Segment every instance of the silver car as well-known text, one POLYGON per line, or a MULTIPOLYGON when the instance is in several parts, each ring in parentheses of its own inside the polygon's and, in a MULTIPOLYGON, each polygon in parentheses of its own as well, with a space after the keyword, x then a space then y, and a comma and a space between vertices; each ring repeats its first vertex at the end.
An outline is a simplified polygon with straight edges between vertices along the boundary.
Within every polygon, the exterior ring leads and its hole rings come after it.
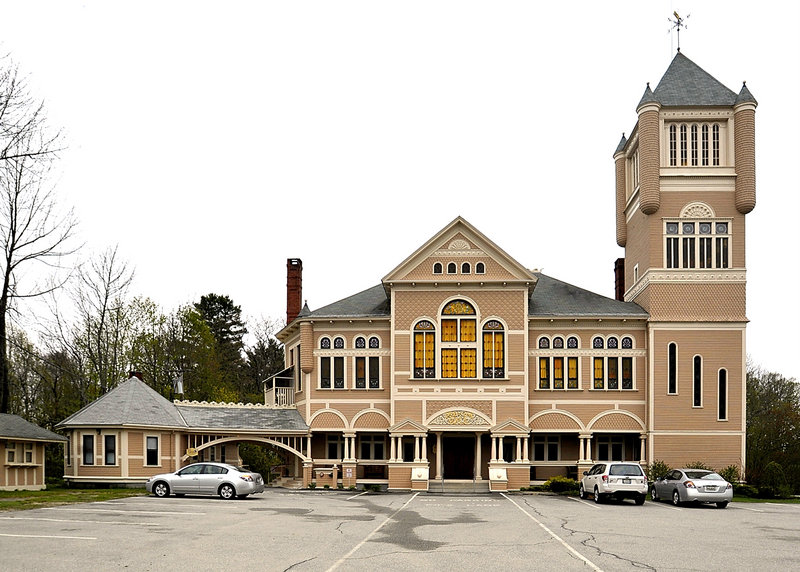
POLYGON ((733 495, 733 486, 716 473, 708 470, 683 468, 673 470, 665 476, 656 479, 651 489, 651 496, 653 500, 670 500, 674 505, 678 506, 683 503, 695 502, 700 503, 716 503, 717 508, 725 508, 732 499, 733 495))
POLYGON ((243 498, 254 493, 260 493, 264 491, 264 482, 262 477, 259 473, 247 471, 241 468, 222 463, 204 462, 189 465, 175 472, 156 475, 150 478, 146 484, 146 490, 159 497, 168 497, 171 493, 180 496, 187 494, 202 494, 219 495, 222 499, 243 498))
POLYGON ((638 506, 644 504, 648 490, 648 485, 646 477, 640 465, 635 462, 606 462, 596 464, 588 471, 584 471, 580 484, 580 498, 585 499, 592 493, 595 502, 600 503, 607 498, 614 497, 618 499, 632 498, 638 506))

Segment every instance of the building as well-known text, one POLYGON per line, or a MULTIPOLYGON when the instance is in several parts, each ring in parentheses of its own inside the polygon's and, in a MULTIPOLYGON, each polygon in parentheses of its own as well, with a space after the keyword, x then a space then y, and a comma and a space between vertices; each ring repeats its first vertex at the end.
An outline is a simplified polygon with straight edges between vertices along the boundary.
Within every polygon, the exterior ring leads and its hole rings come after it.
POLYGON ((27 421, 21 417, 11 414, 0 414, 0 449, 3 461, 3 468, 0 474, 0 490, 46 490, 45 477, 45 444, 66 442, 66 438, 27 421))
POLYGON ((372 287, 314 311, 302 302, 302 261, 287 260, 287 324, 277 335, 285 345, 286 369, 266 381, 264 406, 172 403, 148 394, 142 382, 132 379, 60 424, 71 435, 66 479, 140 479, 240 441, 268 442, 291 456, 289 472, 305 484, 382 487, 424 490, 459 481, 490 490, 517 489, 556 475, 576 477, 598 460, 664 461, 674 466, 700 460, 718 468, 745 465, 745 217, 755 206, 755 100, 744 85, 737 95, 678 51, 655 90, 648 85, 637 108, 638 119, 629 137, 623 136, 613 156, 616 172, 616 238, 626 255, 615 263, 615 299, 604 297, 527 268, 460 216, 425 242, 372 287))

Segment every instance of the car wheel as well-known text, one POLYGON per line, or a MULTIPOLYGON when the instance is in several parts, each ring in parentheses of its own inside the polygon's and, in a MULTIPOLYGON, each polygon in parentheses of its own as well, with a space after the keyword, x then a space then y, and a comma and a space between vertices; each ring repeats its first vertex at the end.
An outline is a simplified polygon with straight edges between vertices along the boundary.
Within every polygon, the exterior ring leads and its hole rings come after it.
POLYGON ((603 501, 601 494, 599 492, 597 486, 596 488, 595 486, 593 495, 594 497, 594 502, 598 504, 602 503, 603 501))
POLYGON ((233 486, 227 483, 222 485, 219 489, 219 496, 223 499, 228 500, 236 497, 236 492, 233 486))
POLYGON ((651 499, 654 501, 659 501, 659 500, 656 488, 654 485, 651 489, 651 499))
POLYGON ((153 487, 153 492, 155 496, 163 498, 169 496, 170 490, 168 484, 162 481, 158 481, 153 487))
POLYGON ((588 496, 584 488, 583 483, 580 483, 579 495, 581 499, 586 499, 588 496))
POLYGON ((639 494, 635 499, 635 504, 640 506, 644 504, 645 503, 646 495, 644 494, 639 494))
POLYGON ((717 508, 724 509, 727 507, 728 503, 727 501, 723 501, 721 502, 717 502, 716 504, 717 508))
POLYGON ((675 490, 672 495, 672 502, 674 506, 680 506, 681 504, 680 496, 678 491, 676 490, 675 490))

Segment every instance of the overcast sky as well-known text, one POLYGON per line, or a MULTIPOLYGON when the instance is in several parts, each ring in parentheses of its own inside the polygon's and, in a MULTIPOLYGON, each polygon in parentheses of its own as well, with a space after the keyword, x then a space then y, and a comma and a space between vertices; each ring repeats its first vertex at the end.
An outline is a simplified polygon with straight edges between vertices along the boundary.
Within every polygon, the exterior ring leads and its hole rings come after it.
POLYGON ((668 20, 675 9, 688 18, 681 38, 681 52, 737 93, 744 79, 757 101, 757 207, 747 219, 748 353, 763 367, 797 378, 799 369, 798 239, 800 130, 797 108, 800 79, 800 10, 797 2, 677 1, 548 2, 308 2, 144 2, 0 0, 0 47, 11 54, 39 98, 45 99, 50 123, 63 129, 69 146, 58 162, 57 189, 63 204, 76 207, 85 256, 115 245, 137 270, 132 292, 150 297, 168 311, 210 292, 229 295, 247 316, 285 319, 285 263, 290 256, 304 260, 304 297, 312 310, 379 283, 385 274, 458 215, 464 217, 525 266, 613 298, 613 262, 624 253, 615 243, 613 153, 623 132, 629 135, 646 82, 656 86, 675 53, 677 42, 668 20))

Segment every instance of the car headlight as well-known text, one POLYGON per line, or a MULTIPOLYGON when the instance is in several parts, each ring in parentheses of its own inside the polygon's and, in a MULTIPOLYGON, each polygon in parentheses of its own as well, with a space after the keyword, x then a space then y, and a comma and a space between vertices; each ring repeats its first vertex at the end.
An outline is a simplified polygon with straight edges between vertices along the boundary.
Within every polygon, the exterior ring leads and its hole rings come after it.
POLYGON ((243 474, 241 475, 240 476, 240 480, 241 479, 248 482, 253 482, 253 479, 251 475, 247 474, 243 474))

